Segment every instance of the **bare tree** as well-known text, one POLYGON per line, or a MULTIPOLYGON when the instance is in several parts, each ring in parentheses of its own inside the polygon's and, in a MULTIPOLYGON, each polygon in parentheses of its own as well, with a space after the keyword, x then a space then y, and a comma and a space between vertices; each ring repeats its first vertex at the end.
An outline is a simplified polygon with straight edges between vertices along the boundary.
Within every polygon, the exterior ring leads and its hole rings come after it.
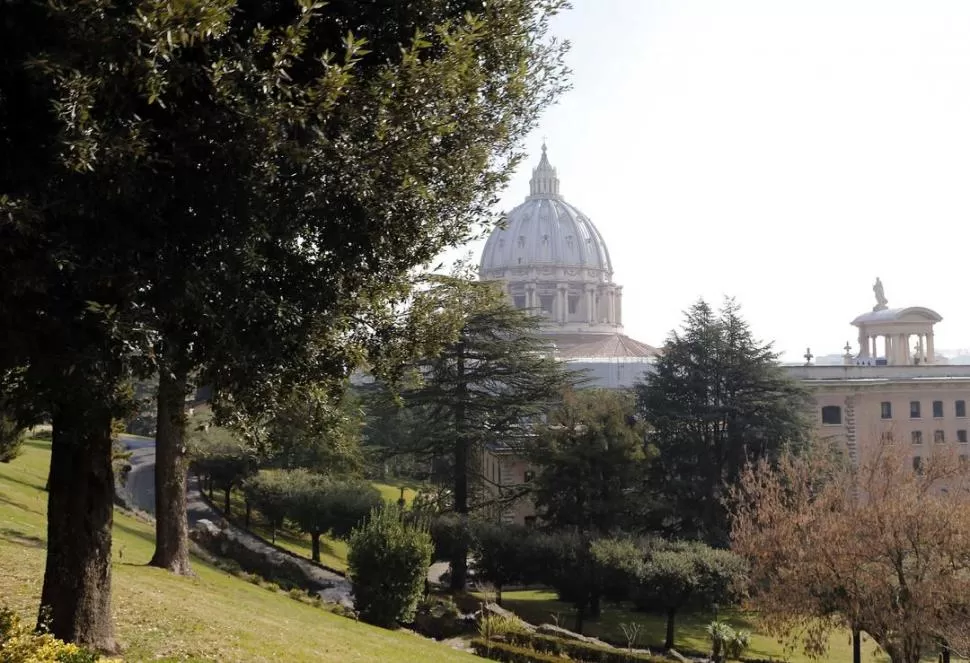
POLYGON ((948 652, 970 649, 970 538, 970 473, 964 456, 941 444, 925 457, 914 456, 908 445, 897 444, 890 435, 863 445, 863 457, 855 468, 833 454, 818 451, 798 457, 788 455, 773 469, 765 462, 748 466, 732 496, 734 548, 752 563, 753 603, 771 633, 803 645, 807 653, 823 656, 830 632, 837 627, 868 633, 895 663, 918 663, 922 655, 938 648, 948 652))

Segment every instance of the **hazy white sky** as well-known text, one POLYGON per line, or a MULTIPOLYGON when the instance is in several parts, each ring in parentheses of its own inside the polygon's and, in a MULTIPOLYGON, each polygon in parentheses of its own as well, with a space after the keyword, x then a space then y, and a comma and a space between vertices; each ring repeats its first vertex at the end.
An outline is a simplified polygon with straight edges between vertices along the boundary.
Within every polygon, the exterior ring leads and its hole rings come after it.
MULTIPOLYGON (((970 1, 938 0, 574 0, 574 9, 556 19, 555 32, 572 42, 573 89, 544 116, 528 147, 532 155, 511 183, 501 208, 507 210, 524 200, 543 134, 565 198, 590 216, 609 245, 617 283, 624 286, 624 322, 627 335, 658 346, 699 295, 718 303, 724 294, 736 296, 758 337, 774 341, 788 361, 798 361, 808 345, 818 355, 839 352, 846 340, 857 341, 850 320, 873 306, 872 282, 881 276, 890 307, 920 305, 935 309, 945 318, 937 327, 936 348, 970 348, 970 308, 967 295, 970 253, 970 1)), ((482 244, 470 246, 477 260, 482 244)))

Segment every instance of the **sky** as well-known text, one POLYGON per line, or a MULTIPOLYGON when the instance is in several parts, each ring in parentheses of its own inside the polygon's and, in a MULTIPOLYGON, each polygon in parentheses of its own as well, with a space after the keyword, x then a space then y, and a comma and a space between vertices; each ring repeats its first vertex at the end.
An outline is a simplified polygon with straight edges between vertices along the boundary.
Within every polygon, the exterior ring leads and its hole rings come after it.
MULTIPOLYGON (((572 89, 545 113, 524 146, 530 155, 508 185, 499 212, 522 202, 545 135, 551 163, 557 168, 564 198, 588 215, 603 235, 613 260, 615 282, 624 286, 624 333, 658 347, 682 321, 684 311, 700 296, 715 304, 733 295, 758 338, 773 342, 785 361, 799 361, 809 346, 815 355, 838 353, 848 340, 858 345, 851 319, 875 305, 872 285, 879 276, 890 307, 927 306, 943 316, 935 331, 937 349, 970 348, 970 225, 970 3, 963 0, 573 0, 574 8, 554 19, 553 33, 571 42, 572 89)), ((471 251, 478 260, 483 241, 448 254, 448 258, 471 251)))

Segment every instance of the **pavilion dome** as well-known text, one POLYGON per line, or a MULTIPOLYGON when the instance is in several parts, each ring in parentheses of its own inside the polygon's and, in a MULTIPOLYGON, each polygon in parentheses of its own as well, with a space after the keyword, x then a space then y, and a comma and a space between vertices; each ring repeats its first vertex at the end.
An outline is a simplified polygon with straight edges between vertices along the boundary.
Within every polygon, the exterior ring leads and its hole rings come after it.
POLYGON ((514 273, 523 273, 531 269, 557 269, 581 274, 585 280, 611 282, 613 271, 608 249, 602 235, 589 218, 579 210, 565 201, 559 191, 559 182, 556 171, 550 164, 543 144, 540 162, 534 170, 530 183, 530 194, 525 201, 507 214, 502 224, 490 234, 483 251, 480 264, 480 277, 484 279, 505 278, 514 273))

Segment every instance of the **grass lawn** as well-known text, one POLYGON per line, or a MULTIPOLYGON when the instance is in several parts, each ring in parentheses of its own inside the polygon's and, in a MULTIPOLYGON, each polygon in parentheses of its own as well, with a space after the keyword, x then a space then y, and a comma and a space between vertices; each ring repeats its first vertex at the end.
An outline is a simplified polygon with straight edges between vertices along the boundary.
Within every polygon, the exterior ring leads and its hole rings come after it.
MULTIPOLYGON (((319 661, 330 663, 382 661, 402 663, 420 661, 447 663, 479 659, 411 635, 371 627, 294 600, 281 593, 268 591, 194 560, 195 578, 180 578, 160 570, 144 566, 153 552, 153 527, 116 510, 114 527, 113 598, 114 615, 119 639, 126 647, 125 660, 216 661, 319 661)), ((35 619, 44 570, 46 529, 46 495, 43 491, 49 460, 49 443, 34 440, 26 443, 24 455, 9 464, 0 464, 0 602, 19 611, 29 622, 35 619)))
MULTIPOLYGON (((310 536, 288 523, 284 527, 276 532, 276 545, 299 555, 310 558, 312 553, 310 536)), ((320 541, 320 562, 325 566, 343 572, 347 571, 347 542, 336 538, 325 536, 320 541)), ((395 503, 400 497, 403 486, 406 503, 411 504, 418 491, 406 483, 384 483, 374 482, 373 484, 386 502, 395 503)), ((240 526, 244 525, 245 502, 241 491, 233 490, 231 497, 232 522, 240 526)), ((267 540, 272 540, 272 531, 257 510, 252 511, 249 530, 267 540)), ((212 501, 221 512, 222 506, 222 495, 214 493, 212 501)))
MULTIPOLYGON (((638 642, 642 646, 647 646, 659 650, 664 640, 666 623, 664 617, 635 612, 622 605, 604 604, 600 620, 586 622, 583 633, 621 643, 627 642, 620 624, 634 622, 642 624, 638 642)), ((559 625, 571 629, 575 624, 575 611, 570 604, 557 601, 554 592, 543 590, 503 592, 503 605, 528 621, 535 623, 555 623, 554 616, 558 616, 559 625)), ((752 632, 751 645, 745 656, 749 658, 787 660, 798 663, 813 661, 796 650, 786 657, 785 647, 773 639, 756 633, 757 625, 748 617, 737 612, 725 610, 718 617, 733 627, 747 629, 752 632)), ((686 651, 709 652, 709 641, 704 629, 713 619, 713 615, 693 614, 678 617, 675 647, 686 651)), ((851 661, 851 641, 849 632, 832 636, 827 661, 851 661)), ((877 647, 866 637, 863 646, 863 661, 888 661, 888 657, 876 655, 877 647)))

